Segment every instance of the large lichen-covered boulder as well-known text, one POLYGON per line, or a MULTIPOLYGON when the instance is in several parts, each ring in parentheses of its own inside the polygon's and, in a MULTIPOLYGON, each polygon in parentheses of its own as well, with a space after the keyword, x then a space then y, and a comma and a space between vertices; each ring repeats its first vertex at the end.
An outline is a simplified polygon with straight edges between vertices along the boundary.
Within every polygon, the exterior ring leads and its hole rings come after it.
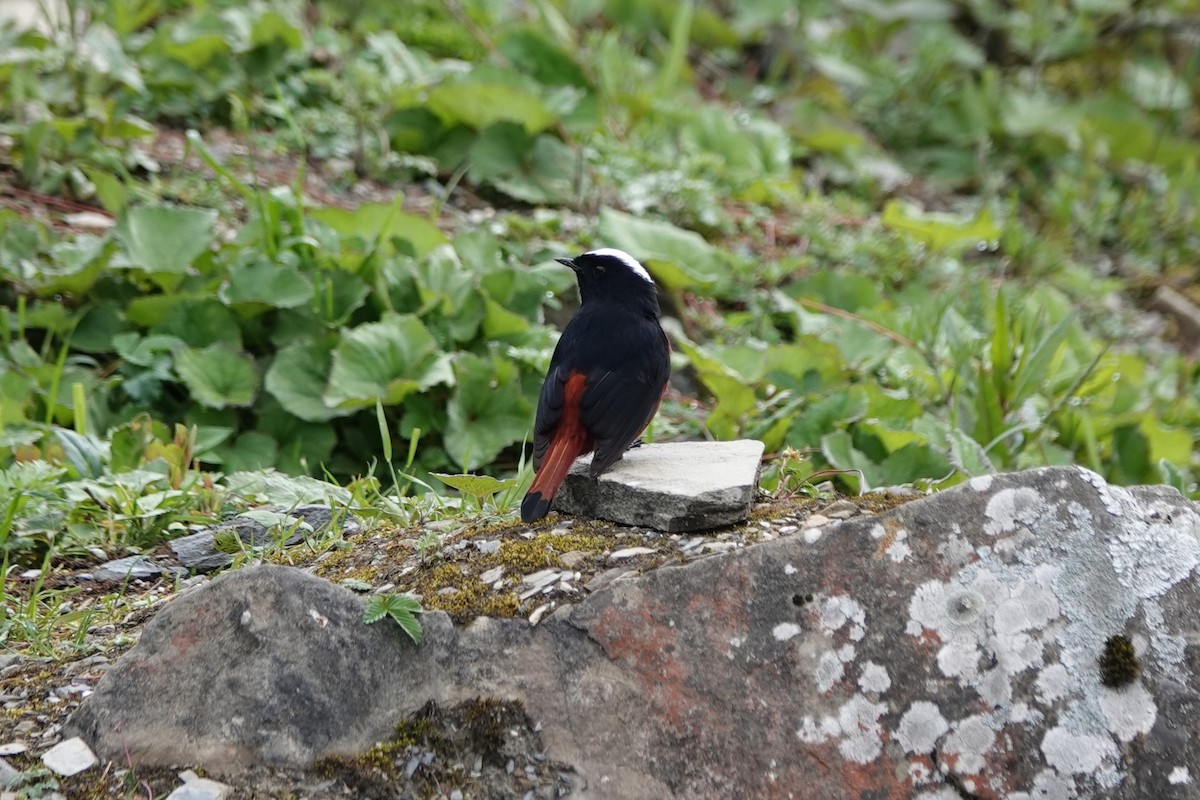
MULTIPOLYGON (((1085 469, 1061 468, 984 478, 872 518, 857 518, 686 564, 617 580, 575 606, 562 607, 539 625, 484 619, 456 629, 441 615, 429 615, 429 640, 418 649, 393 641, 380 673, 324 671, 320 682, 258 681, 263 696, 237 696, 242 716, 320 694, 378 692, 369 716, 378 725, 428 701, 453 702, 482 694, 516 700, 539 722, 549 757, 575 766, 581 797, 778 798, 1164 798, 1197 796, 1200 688, 1195 609, 1200 605, 1200 509, 1170 489, 1111 487, 1085 469)), ((195 687, 172 686, 171 671, 188 659, 209 660, 200 628, 187 622, 185 597, 161 612, 141 642, 105 680, 81 711, 82 729, 106 753, 116 745, 111 725, 189 727, 193 744, 236 740, 261 757, 248 725, 221 728, 217 711, 194 720, 170 719, 174 705, 130 716, 119 693, 145 685, 120 677, 131 670, 158 681, 152 690, 185 695, 195 687), (146 670, 147 647, 160 648, 154 670, 146 670), (175 624, 190 633, 172 644, 166 636, 175 624)), ((243 605, 222 606, 221 586, 249 587, 230 576, 207 588, 211 624, 236 628, 243 605)), ((238 660, 226 657, 213 667, 237 673, 238 660)), ((268 663, 256 655, 244 667, 253 673, 268 663)), ((321 642, 320 634, 306 629, 295 634, 321 642)), ((301 620, 309 604, 298 603, 292 613, 301 620)), ((221 686, 254 679, 224 676, 221 686)), ((273 638, 280 648, 301 639, 273 638)), ((135 762, 149 751, 129 751, 135 762)))

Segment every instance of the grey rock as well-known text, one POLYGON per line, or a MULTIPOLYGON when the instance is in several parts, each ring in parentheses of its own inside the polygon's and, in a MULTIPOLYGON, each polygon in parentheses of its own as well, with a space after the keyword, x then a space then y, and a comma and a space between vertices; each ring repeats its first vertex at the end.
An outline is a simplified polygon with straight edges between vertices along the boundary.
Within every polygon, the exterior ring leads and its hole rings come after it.
MULTIPOLYGON (((233 563, 233 556, 217 549, 216 544, 217 537, 230 532, 235 533, 246 546, 261 547, 267 544, 278 534, 266 525, 248 515, 240 515, 191 535, 180 537, 169 542, 170 549, 185 567, 201 572, 208 572, 224 568, 233 563)), ((333 510, 326 506, 302 506, 283 513, 305 524, 314 532, 321 532, 335 521, 340 522, 343 531, 358 530, 362 524, 352 515, 343 514, 335 517, 333 510)), ((302 541, 306 531, 299 525, 282 543, 287 547, 302 541)))
POLYGON ((105 757, 123 762, 126 749, 139 763, 185 763, 203 765, 220 774, 257 764, 302 765, 324 756, 354 754, 387 737, 395 719, 391 711, 403 705, 388 687, 394 685, 427 697, 436 694, 425 682, 437 672, 429 658, 443 650, 453 629, 448 618, 424 614, 426 645, 418 650, 396 625, 364 625, 361 620, 363 604, 351 591, 292 568, 261 566, 234 571, 177 597, 148 623, 137 646, 99 681, 94 692, 68 720, 69 735, 82 734, 105 757), (404 674, 417 680, 392 682, 404 674))
POLYGON ((190 780, 175 789, 167 796, 167 800, 224 800, 232 795, 232 787, 223 783, 210 779, 197 777, 190 780))
POLYGON ((17 786, 21 780, 22 774, 20 771, 10 765, 6 760, 0 759, 0 787, 9 788, 13 788, 17 786))
POLYGON ((257 546, 265 543, 267 538, 267 527, 257 521, 242 517, 235 517, 219 524, 190 535, 171 540, 168 545, 184 567, 201 572, 206 572, 224 568, 233 563, 233 555, 217 550, 215 537, 227 532, 236 533, 243 543, 249 546, 257 546))
POLYGON ((84 741, 78 737, 74 737, 65 740, 51 748, 42 755, 41 759, 48 769, 62 776, 72 776, 90 768, 98 763, 96 756, 84 741))
POLYGON ((146 555, 135 555, 107 562, 91 571, 92 579, 98 581, 119 581, 154 578, 162 574, 162 568, 146 555))
POLYGON ((693 442, 649 444, 630 450, 607 472, 593 480, 585 473, 591 457, 585 456, 575 463, 555 498, 552 508, 562 513, 606 519, 622 524, 648 527, 670 532, 704 530, 734 524, 747 518, 756 489, 763 444, 752 439, 729 442, 693 442))
POLYGON ((319 754, 355 752, 388 735, 396 721, 430 701, 445 705, 485 696, 519 699, 541 728, 548 758, 574 767, 593 798, 766 798, 807 797, 1078 797, 1123 799, 1195 797, 1191 776, 1200 776, 1200 630, 1200 506, 1163 487, 1114 488, 1086 469, 1060 468, 980 478, 878 516, 861 516, 827 527, 612 581, 576 606, 563 606, 539 621, 478 619, 458 629, 440 611, 423 615, 425 642, 416 648, 393 626, 358 625, 362 602, 349 592, 285 567, 262 567, 227 575, 170 603, 70 720, 68 731, 85 735, 103 754, 142 763, 199 763, 216 770, 253 763, 300 764, 319 754), (1130 638, 1137 665, 1121 686, 1105 686, 1100 663, 1118 635, 1130 638), (316 608, 328 624, 315 625, 308 609, 316 608))

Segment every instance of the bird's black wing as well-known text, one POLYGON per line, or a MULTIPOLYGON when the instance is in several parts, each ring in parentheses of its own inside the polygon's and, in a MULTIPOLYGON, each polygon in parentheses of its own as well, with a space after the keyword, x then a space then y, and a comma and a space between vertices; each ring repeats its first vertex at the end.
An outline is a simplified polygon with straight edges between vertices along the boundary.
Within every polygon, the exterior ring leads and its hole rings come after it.
POLYGON ((565 389, 569 371, 560 364, 551 363, 541 390, 535 416, 533 436, 533 463, 535 471, 539 468, 553 438, 565 401, 565 389))
POLYGON ((588 372, 581 399, 580 418, 583 425, 593 436, 594 454, 589 470, 591 477, 598 476, 614 464, 646 427, 657 411, 669 374, 669 349, 661 330, 656 330, 662 341, 657 341, 641 368, 632 372, 625 369, 596 369, 588 372))

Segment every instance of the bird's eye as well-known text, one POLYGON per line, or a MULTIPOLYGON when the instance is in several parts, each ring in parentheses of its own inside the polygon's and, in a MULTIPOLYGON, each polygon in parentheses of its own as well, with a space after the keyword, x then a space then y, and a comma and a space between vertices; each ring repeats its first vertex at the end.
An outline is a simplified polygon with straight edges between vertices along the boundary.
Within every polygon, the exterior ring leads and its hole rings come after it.
POLYGON ((597 273, 602 274, 606 271, 606 267, 602 265, 597 265, 595 269, 596 269, 597 273))

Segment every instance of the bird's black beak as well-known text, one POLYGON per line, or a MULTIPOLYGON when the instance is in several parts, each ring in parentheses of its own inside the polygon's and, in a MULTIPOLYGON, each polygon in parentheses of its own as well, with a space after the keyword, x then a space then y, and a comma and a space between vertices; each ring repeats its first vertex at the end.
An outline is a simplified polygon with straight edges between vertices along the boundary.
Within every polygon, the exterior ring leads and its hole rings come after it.
POLYGON ((555 260, 559 263, 572 269, 577 271, 579 269, 573 259, 567 258, 556 258, 555 260))

